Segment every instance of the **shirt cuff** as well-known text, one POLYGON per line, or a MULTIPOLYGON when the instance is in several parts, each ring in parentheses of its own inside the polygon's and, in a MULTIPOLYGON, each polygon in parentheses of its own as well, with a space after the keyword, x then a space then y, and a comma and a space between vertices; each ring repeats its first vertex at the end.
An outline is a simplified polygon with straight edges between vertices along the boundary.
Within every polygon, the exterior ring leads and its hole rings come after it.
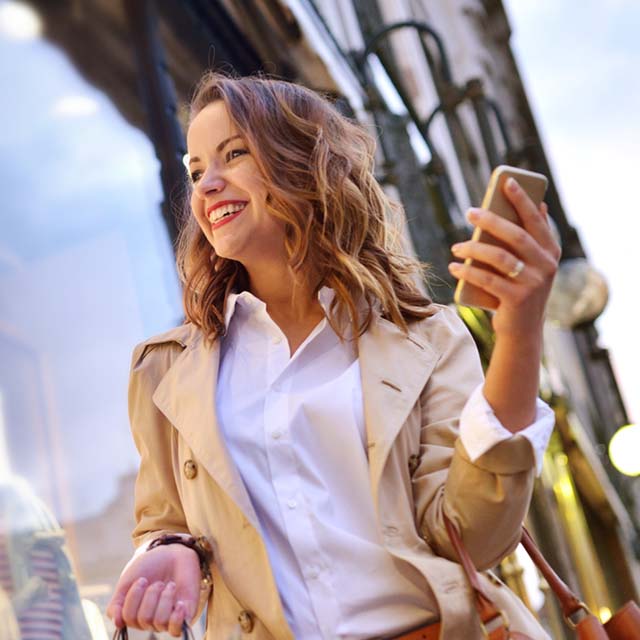
MULTIPOLYGON (((492 408, 484 396, 482 383, 474 391, 466 402, 460 417, 460 436, 462 443, 472 463, 495 445, 516 435, 504 427, 497 418, 492 408)), ((542 399, 536 398, 536 415, 533 423, 518 432, 529 440, 533 449, 536 465, 536 474, 540 475, 545 451, 555 424, 555 413, 542 399)))

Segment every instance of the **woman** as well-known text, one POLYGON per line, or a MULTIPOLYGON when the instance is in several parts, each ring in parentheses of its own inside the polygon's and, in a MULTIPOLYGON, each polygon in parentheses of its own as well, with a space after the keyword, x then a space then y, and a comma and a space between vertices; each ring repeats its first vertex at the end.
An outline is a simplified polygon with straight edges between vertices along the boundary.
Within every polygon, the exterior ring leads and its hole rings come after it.
MULTIPOLYGON (((123 572, 107 611, 117 624, 179 634, 182 621, 194 619, 209 598, 207 638, 251 637, 256 638, 482 638, 467 586, 442 523, 444 512, 454 522, 477 566, 486 570, 515 548, 530 498, 533 479, 553 423, 551 412, 537 397, 543 311, 560 253, 547 224, 545 206, 538 210, 515 183, 507 194, 524 222, 524 230, 486 211, 471 210, 471 221, 507 242, 510 252, 470 241, 453 247, 454 255, 479 259, 503 274, 451 264, 452 273, 484 288, 500 302, 494 320, 497 342, 485 382, 472 339, 453 310, 430 302, 416 286, 420 265, 401 254, 387 219, 394 209, 373 177, 374 140, 315 93, 291 84, 258 78, 231 79, 209 72, 201 81, 193 98, 187 139, 192 188, 188 215, 177 251, 188 323, 139 345, 133 353, 129 413, 141 463, 136 488, 136 553, 123 572), (213 546, 211 563, 202 547, 188 548, 201 535, 213 546), (212 577, 201 585, 201 568, 212 577)), ((493 576, 486 576, 486 588, 517 629, 537 639, 548 637, 514 595, 493 576)))

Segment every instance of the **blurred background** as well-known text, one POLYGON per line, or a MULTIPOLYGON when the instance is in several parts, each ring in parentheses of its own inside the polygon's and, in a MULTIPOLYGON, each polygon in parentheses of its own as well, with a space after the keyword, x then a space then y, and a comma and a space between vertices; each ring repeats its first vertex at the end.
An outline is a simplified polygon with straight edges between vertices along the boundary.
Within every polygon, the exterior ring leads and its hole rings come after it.
MULTIPOLYGON (((155 0, 0 0, 0 134, 3 232, 0 243, 0 638, 107 639, 113 630, 103 612, 121 570, 132 553, 133 489, 138 459, 128 428, 126 391, 131 350, 138 341, 182 322, 181 295, 173 261, 177 209, 184 186, 186 102, 201 72, 211 67, 245 74, 262 71, 312 87, 331 96, 344 113, 375 129, 379 140, 378 178, 406 210, 406 245, 433 268, 432 297, 452 305, 452 283, 446 269, 451 243, 469 236, 464 210, 480 203, 492 167, 505 163, 545 173, 551 179, 547 199, 564 255, 548 311, 541 393, 556 411, 556 425, 527 522, 550 561, 604 621, 640 586, 640 501, 638 439, 640 348, 637 337, 638 289, 633 261, 640 231, 635 169, 640 140, 640 84, 638 80, 640 7, 633 1, 590 2, 507 0, 155 0), (609 443, 617 433, 620 453, 609 443)), ((546 585, 519 550, 496 568, 556 638, 570 638, 546 585)), ((482 310, 459 308, 487 363, 492 345, 490 317, 482 310)), ((132 632, 132 638, 151 638, 154 634, 132 632)))

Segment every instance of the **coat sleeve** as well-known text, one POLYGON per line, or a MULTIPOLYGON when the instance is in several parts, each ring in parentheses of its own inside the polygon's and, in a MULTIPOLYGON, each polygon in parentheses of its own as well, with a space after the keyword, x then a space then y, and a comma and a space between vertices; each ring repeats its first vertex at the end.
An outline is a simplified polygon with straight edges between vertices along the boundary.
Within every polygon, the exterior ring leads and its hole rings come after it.
MULTIPOLYGON (((190 534, 174 475, 173 461, 177 454, 177 436, 172 425, 153 403, 152 396, 161 379, 182 348, 176 341, 151 345, 144 343, 137 346, 133 351, 128 395, 130 425, 134 441, 140 456, 140 464, 135 485, 135 525, 132 536, 136 552, 130 562, 141 552, 145 551, 150 541, 166 533, 179 533, 190 534)), ((199 601, 191 623, 199 617, 210 595, 211 587, 201 588, 199 601)))
POLYGON ((173 471, 173 458, 175 446, 175 436, 173 427, 152 401, 152 396, 163 375, 168 369, 180 346, 174 343, 170 343, 150 346, 144 343, 134 349, 130 376, 128 398, 130 424, 133 438, 141 459, 135 485, 135 527, 132 533, 134 545, 138 547, 165 533, 189 533, 173 471))
POLYGON ((424 323, 429 343, 438 347, 439 358, 434 370, 421 394, 420 463, 413 476, 417 524, 421 535, 437 554, 458 561, 444 528, 443 512, 451 519, 461 533, 463 541, 477 568, 481 570, 494 566, 517 546, 523 521, 529 506, 535 473, 535 458, 530 442, 520 434, 498 443, 472 463, 459 438, 459 419, 467 399, 484 378, 476 347, 466 327, 453 310, 443 307, 424 323))

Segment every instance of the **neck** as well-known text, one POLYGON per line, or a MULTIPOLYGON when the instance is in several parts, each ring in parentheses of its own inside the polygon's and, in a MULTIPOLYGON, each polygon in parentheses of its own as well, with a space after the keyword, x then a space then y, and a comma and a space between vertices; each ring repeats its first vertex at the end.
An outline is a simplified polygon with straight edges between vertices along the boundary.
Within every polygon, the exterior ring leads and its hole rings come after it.
POLYGON ((266 303, 268 312, 273 318, 285 319, 295 322, 303 321, 311 316, 316 316, 323 313, 320 305, 317 299, 313 294, 314 287, 307 278, 294 274, 286 263, 263 265, 259 268, 248 269, 250 291, 258 298, 266 303))

